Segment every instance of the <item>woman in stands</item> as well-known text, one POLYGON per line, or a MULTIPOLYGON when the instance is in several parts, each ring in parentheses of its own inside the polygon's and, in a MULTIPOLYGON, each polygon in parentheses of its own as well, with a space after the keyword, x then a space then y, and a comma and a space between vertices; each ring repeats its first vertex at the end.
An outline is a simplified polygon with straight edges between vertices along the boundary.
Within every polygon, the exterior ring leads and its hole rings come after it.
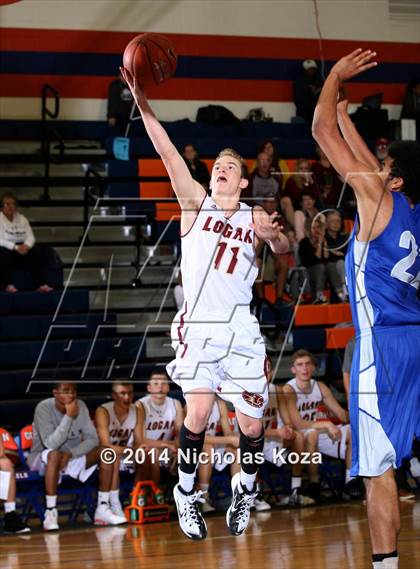
POLYGON ((53 290, 47 283, 45 268, 38 249, 35 245, 35 238, 29 222, 25 216, 18 212, 18 205, 16 197, 11 193, 5 193, 1 200, 0 225, 0 290, 4 290, 8 292, 17 292, 18 290, 13 281, 13 273, 16 268, 23 268, 29 270, 32 276, 36 289, 42 292, 49 292, 53 290))

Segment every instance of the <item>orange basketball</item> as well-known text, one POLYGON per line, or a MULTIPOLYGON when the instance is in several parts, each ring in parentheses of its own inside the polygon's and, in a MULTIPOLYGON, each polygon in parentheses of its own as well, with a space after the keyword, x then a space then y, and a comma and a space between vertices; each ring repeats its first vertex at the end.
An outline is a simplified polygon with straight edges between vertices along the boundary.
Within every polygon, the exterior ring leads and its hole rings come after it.
POLYGON ((153 85, 159 85, 174 75, 177 63, 177 56, 175 52, 174 47, 170 40, 164 36, 156 33, 144 33, 133 38, 126 47, 123 56, 123 65, 143 88, 153 85))

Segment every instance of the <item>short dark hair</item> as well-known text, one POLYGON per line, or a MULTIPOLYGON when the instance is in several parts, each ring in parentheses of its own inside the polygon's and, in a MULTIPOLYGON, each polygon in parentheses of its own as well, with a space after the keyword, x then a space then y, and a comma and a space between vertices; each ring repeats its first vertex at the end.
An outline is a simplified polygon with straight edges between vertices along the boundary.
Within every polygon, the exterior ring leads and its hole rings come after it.
POLYGON ((309 357, 313 365, 317 366, 317 362, 314 355, 310 352, 307 350, 303 349, 299 349, 293 354, 291 358, 292 362, 292 365, 294 365, 297 359, 304 357, 309 357))
POLYGON ((390 173, 393 178, 399 177, 403 179, 403 185, 402 192, 415 204, 420 203, 420 144, 413 141, 395 141, 389 145, 388 152, 389 156, 393 160, 390 173))
POLYGON ((169 383, 169 378, 164 368, 159 369, 159 368, 157 369, 152 371, 149 377, 148 382, 150 382, 153 378, 155 376, 164 376, 169 383))
POLYGON ((66 384, 70 384, 75 386, 76 392, 78 388, 77 382, 73 380, 69 379, 61 379, 63 380, 58 380, 53 383, 53 390, 58 390, 61 385, 66 384))
POLYGON ((112 391, 114 391, 114 388, 119 385, 127 387, 133 387, 133 383, 123 379, 119 380, 116 380, 112 381, 112 391))
POLYGON ((2 195, 0 199, 0 207, 3 208, 4 200, 7 199, 12 199, 15 203, 17 207, 18 205, 18 201, 16 197, 13 193, 8 191, 3 194, 2 195))

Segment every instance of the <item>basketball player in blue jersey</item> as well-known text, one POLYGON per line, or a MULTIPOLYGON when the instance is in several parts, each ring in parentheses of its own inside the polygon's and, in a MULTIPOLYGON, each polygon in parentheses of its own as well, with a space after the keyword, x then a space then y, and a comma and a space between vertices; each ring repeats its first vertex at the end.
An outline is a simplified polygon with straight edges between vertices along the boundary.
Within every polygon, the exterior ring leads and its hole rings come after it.
POLYGON ((262 417, 269 396, 265 374, 265 348, 257 320, 249 311, 253 285, 258 272, 255 249, 262 241, 267 242, 275 254, 286 252, 288 248, 287 238, 281 232, 276 213, 269 215, 260 207, 252 208, 239 201, 241 191, 248 185, 242 159, 234 150, 226 149, 219 154, 212 169, 210 199, 200 184, 194 181, 183 159, 156 118, 141 88, 126 71, 122 70, 123 74, 138 106, 147 132, 167 171, 181 208, 182 270, 185 301, 172 326, 171 335, 176 357, 167 367, 170 377, 181 386, 187 403, 187 413, 180 435, 180 449, 186 457, 181 456, 179 471, 179 482, 173 490, 182 531, 191 539, 204 539, 207 534, 207 528, 198 506, 203 500, 201 491, 194 489, 198 457, 203 447, 207 422, 212 409, 216 393, 234 405, 240 430, 239 452, 246 460, 241 461, 241 471, 232 478, 233 499, 225 518, 232 535, 241 535, 249 523, 250 510, 256 498, 257 453, 262 452, 264 441, 262 417))
POLYGON ((346 258, 346 269, 353 320, 357 335, 351 375, 350 411, 353 442, 353 459, 352 474, 365 477, 368 517, 373 556, 373 568, 398 568, 397 537, 400 526, 399 504, 394 471, 410 453, 414 435, 420 433, 420 302, 417 296, 420 276, 420 146, 414 142, 403 141, 390 144, 389 156, 381 168, 358 134, 346 112, 345 104, 340 103, 337 116, 337 97, 341 83, 376 65, 375 52, 358 49, 340 60, 333 66, 322 90, 315 113, 312 131, 316 140, 334 167, 350 184, 357 196, 358 218, 346 258), (337 118, 343 136, 338 129, 337 118))

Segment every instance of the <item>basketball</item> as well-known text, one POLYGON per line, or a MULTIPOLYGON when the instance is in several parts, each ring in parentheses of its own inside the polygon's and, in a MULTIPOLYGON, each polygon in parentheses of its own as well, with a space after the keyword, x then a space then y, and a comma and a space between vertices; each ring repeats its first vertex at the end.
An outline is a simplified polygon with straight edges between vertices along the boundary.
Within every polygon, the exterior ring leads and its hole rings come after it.
POLYGON ((143 88, 155 85, 159 85, 174 75, 177 63, 177 56, 173 44, 169 39, 162 35, 154 33, 144 33, 133 38, 126 47, 123 56, 123 65, 143 88))

